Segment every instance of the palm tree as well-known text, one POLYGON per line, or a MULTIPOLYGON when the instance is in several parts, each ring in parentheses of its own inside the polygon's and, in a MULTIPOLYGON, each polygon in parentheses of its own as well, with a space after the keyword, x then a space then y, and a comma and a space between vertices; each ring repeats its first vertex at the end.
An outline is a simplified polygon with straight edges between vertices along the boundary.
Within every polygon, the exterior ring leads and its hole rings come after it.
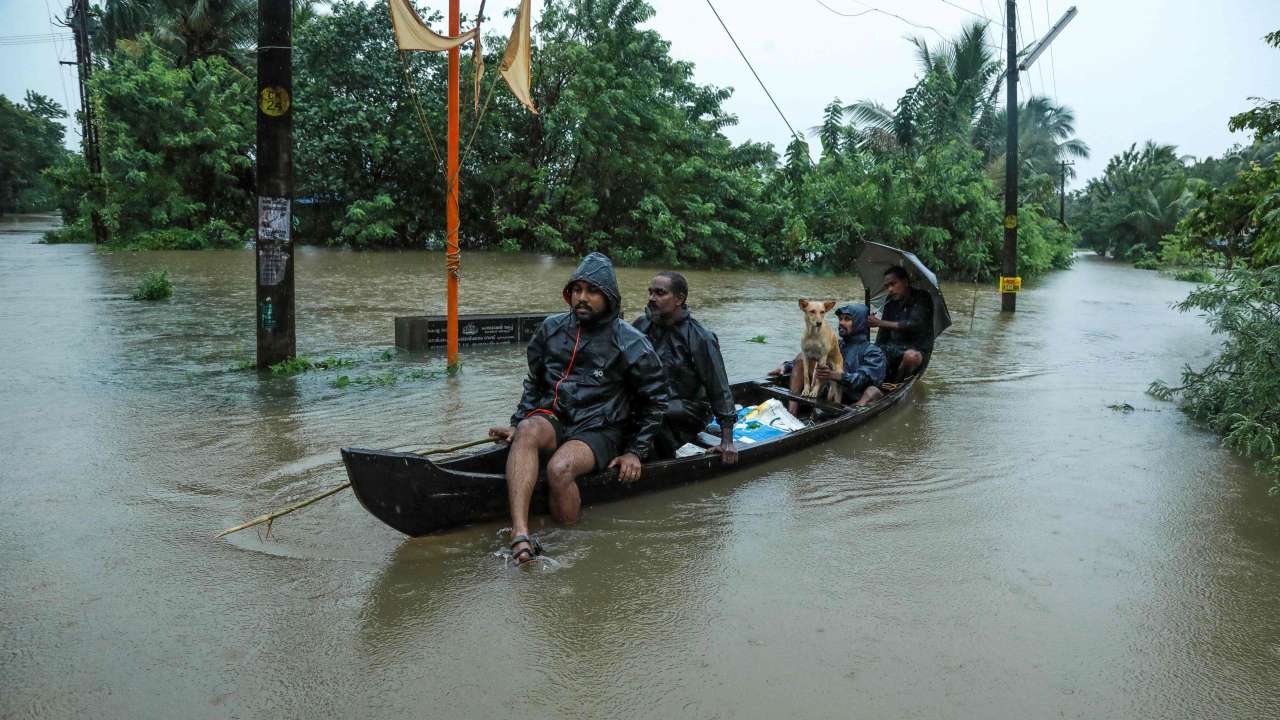
MULTIPOLYGON (((1018 108, 1018 151, 1021 169, 1027 173, 1058 175, 1060 162, 1070 159, 1087 159, 1091 153, 1088 144, 1075 137, 1075 116, 1072 110, 1064 106, 1054 104, 1048 97, 1032 96, 1018 108)), ((989 159, 988 172, 994 178, 1003 177, 1007 137, 1002 133, 995 133, 987 150, 989 159)), ((1001 109, 992 114, 991 121, 995 127, 1002 128, 1007 126, 1007 110, 1001 109)), ((1068 168, 1067 175, 1072 178, 1076 177, 1074 169, 1068 168)))
POLYGON ((922 37, 912 38, 922 72, 921 80, 906 93, 893 112, 877 102, 864 100, 850 104, 845 109, 861 133, 868 148, 893 147, 910 150, 917 142, 940 143, 961 134, 973 139, 980 119, 990 104, 991 87, 998 79, 1000 66, 986 43, 986 23, 974 22, 965 26, 958 37, 933 50, 922 37))

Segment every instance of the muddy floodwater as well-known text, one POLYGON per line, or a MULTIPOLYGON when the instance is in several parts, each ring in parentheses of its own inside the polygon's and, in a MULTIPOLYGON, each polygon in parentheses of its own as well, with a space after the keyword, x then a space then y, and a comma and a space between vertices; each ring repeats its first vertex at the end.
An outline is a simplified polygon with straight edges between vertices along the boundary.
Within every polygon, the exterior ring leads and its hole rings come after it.
MULTIPOLYGON (((442 311, 442 255, 301 248, 297 256, 298 348, 303 356, 349 358, 348 366, 280 378, 236 368, 254 351, 254 258, 250 251, 103 253, 89 246, 35 245, 49 218, 0 219, 0 718, 1280 718, 1280 499, 1267 498, 1269 482, 1145 387, 1211 358, 1216 342, 1201 319, 1169 309, 1193 286, 1092 256, 1025 287, 1015 316, 1002 316, 990 287, 945 286, 954 319, 914 397, 864 427, 800 454, 703 483, 588 509, 575 528, 534 524, 559 566, 530 572, 504 567, 499 522, 411 541, 370 517, 348 491, 277 522, 269 535, 249 531, 214 541, 217 531, 345 481, 340 446, 423 448, 469 441, 511 415, 524 371, 523 347, 464 349, 462 374, 447 378, 440 355, 393 352, 393 316, 442 311), (176 290, 168 301, 145 303, 128 299, 142 273, 166 268, 176 290)), ((761 375, 799 346, 799 297, 859 299, 857 280, 743 272, 690 272, 691 308, 720 338, 732 380, 761 375)), ((532 255, 465 253, 461 302, 464 312, 555 310, 573 262, 532 255)), ((652 267, 619 270, 628 318, 639 312, 652 267)))

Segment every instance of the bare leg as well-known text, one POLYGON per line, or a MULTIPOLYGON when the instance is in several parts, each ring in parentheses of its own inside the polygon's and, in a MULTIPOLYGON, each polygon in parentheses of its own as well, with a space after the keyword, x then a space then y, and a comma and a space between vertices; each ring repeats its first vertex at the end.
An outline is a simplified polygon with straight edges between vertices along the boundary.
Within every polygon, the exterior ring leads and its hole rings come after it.
POLYGON ((552 424, 544 417, 535 416, 524 419, 516 428, 509 452, 506 468, 506 476, 513 537, 528 534, 528 519, 531 497, 538 478, 539 462, 539 450, 554 450, 556 437, 552 424))
POLYGON ((923 363, 923 356, 919 351, 913 350, 908 350, 904 353, 900 363, 897 376, 897 380, 900 382, 914 373, 923 363))
POLYGON ((557 450, 548 463, 547 470, 550 493, 550 511, 554 520, 563 524, 574 524, 578 519, 581 505, 580 492, 576 482, 576 478, 595 469, 596 460, 590 446, 579 440, 569 440, 557 450))
POLYGON ((855 404, 857 406, 863 406, 871 403, 883 397, 883 393, 876 386, 870 386, 865 389, 860 398, 855 404))
MULTIPOLYGON (((790 379, 790 391, 794 394, 801 394, 804 383, 804 358, 803 353, 799 353, 795 359, 790 379)), ((799 404, 795 401, 790 401, 788 405, 789 412, 793 415, 798 415, 799 409, 799 404)))

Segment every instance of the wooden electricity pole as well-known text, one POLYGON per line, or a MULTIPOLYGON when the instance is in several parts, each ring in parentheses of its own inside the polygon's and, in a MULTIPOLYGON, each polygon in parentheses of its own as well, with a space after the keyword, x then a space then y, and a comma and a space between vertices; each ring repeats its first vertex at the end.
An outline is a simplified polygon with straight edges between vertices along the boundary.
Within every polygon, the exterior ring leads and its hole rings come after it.
POLYGON ((1003 256, 1001 266, 1001 312, 1016 312, 1016 292, 1007 291, 1004 279, 1017 277, 1018 151, 1017 98, 1018 76, 1016 33, 1016 0, 1006 0, 1007 33, 1007 57, 1008 67, 1005 81, 1007 93, 1006 104, 1007 125, 1006 148, 1006 172, 1003 256))
MULTIPOLYGON (((103 190, 101 178, 101 161, 89 83, 92 73, 92 55, 88 27, 88 0, 73 0, 66 24, 73 30, 77 60, 73 63, 63 61, 63 64, 73 64, 77 65, 79 91, 81 108, 82 148, 87 169, 94 180, 95 205, 99 204, 103 190)), ((95 242, 101 245, 109 240, 108 232, 96 207, 90 216, 95 242)))
POLYGON ((1016 49, 1016 0, 1006 0, 1007 29, 1007 104, 1006 109, 1007 119, 1005 211, 1004 224, 1005 233, 1001 273, 1001 312, 1016 312, 1016 293, 1021 284, 1017 272, 1018 179, 1018 120, 1017 88, 1019 72, 1027 70, 1078 12, 1075 6, 1070 7, 1061 19, 1032 47, 1026 53, 1026 57, 1019 63, 1016 49))
POLYGON ((295 356, 294 270, 292 236, 293 175, 292 170, 292 85, 291 42, 292 0, 259 0, 258 52, 257 133, 256 317, 257 329, 257 367, 262 370, 295 356))

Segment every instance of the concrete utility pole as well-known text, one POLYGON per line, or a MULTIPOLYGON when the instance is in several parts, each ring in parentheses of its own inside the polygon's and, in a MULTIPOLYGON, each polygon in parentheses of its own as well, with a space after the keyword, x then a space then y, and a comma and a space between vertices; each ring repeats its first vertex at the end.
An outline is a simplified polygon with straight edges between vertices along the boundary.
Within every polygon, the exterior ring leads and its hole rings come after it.
POLYGON ((1060 224, 1066 227, 1065 218, 1065 191, 1066 171, 1068 166, 1073 166, 1075 163, 1068 161, 1061 161, 1060 190, 1060 224))
POLYGON ((257 123, 257 185, 256 278, 257 366, 260 370, 293 357, 295 353, 294 272, 292 236, 293 175, 292 170, 292 85, 291 42, 292 0, 259 0, 257 123))
POLYGON ((1004 223, 1005 233, 1000 283, 1002 312, 1016 312, 1016 294, 1020 286, 1020 279, 1017 275, 1018 177, 1018 119, 1017 88, 1019 73, 1028 69, 1079 11, 1073 5, 1035 46, 1028 51, 1025 58, 1019 64, 1016 49, 1016 0, 1006 0, 1007 31, 1007 56, 1008 68, 1005 80, 1007 84, 1007 119, 1005 211, 1004 223))
MULTIPOLYGON (((95 192, 101 192, 101 164, 96 127, 88 84, 92 73, 92 56, 88 28, 88 0, 73 0, 66 24, 73 30, 76 50, 76 59, 74 63, 64 61, 61 63, 77 65, 79 91, 81 104, 82 148, 87 168, 95 181, 95 192)), ((109 241, 109 236, 97 209, 91 211, 91 223, 96 243, 101 244, 109 241)))

